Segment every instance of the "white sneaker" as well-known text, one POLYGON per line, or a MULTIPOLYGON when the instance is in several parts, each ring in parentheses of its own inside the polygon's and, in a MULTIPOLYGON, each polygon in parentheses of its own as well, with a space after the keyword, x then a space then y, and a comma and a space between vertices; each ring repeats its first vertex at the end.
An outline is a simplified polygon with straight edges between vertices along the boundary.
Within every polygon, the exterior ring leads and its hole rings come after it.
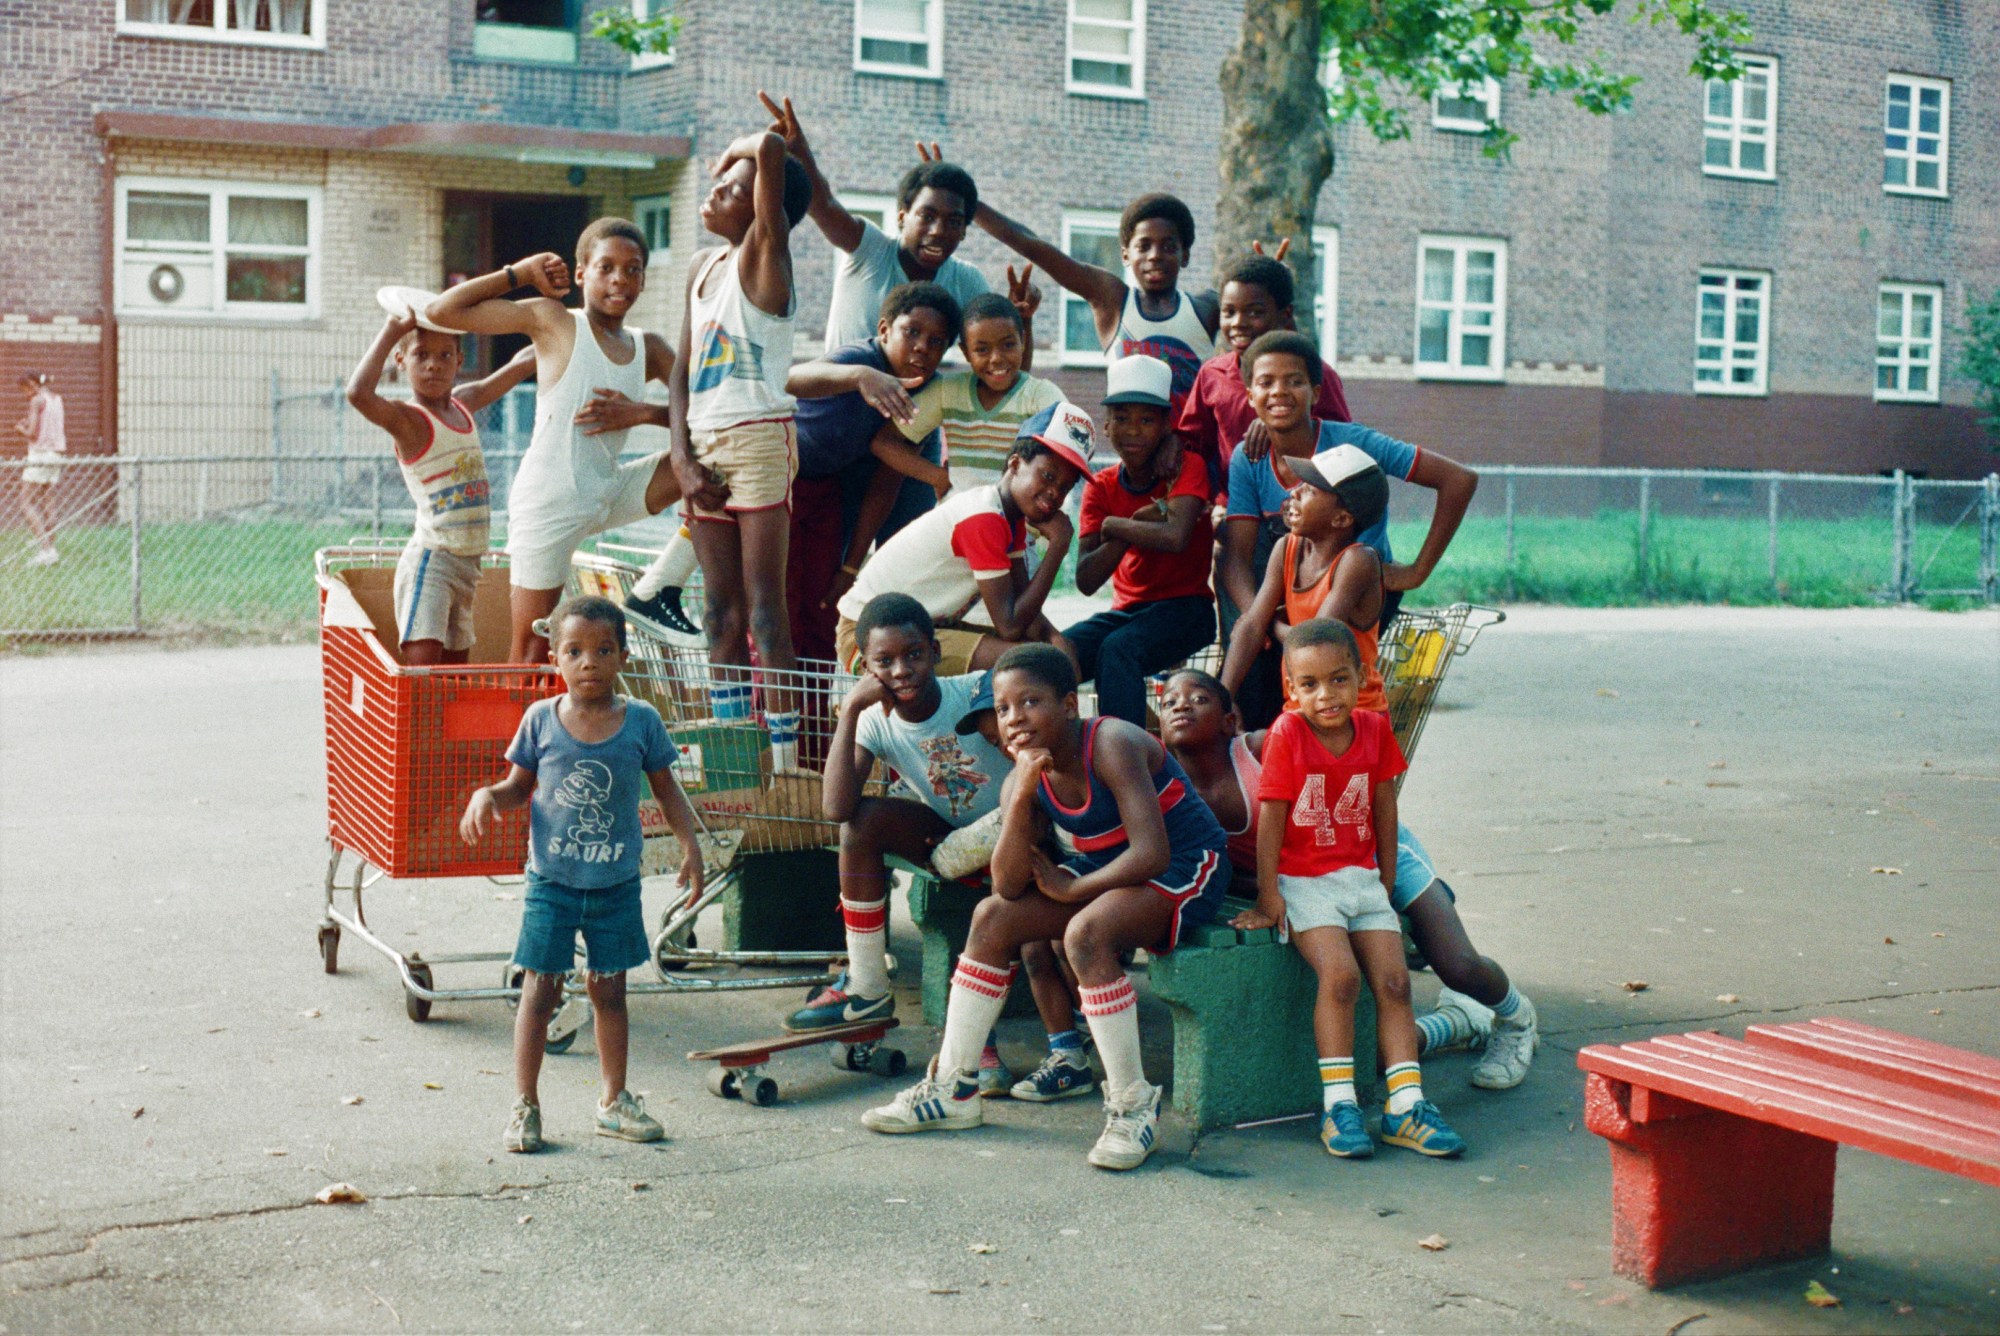
POLYGON ((1511 1089, 1521 1084, 1527 1075, 1539 1043, 1536 1013, 1532 1003, 1524 995, 1519 1009, 1512 1018, 1496 1018, 1482 1058, 1475 1066, 1470 1077, 1471 1085, 1485 1089, 1500 1090, 1511 1089))
POLYGON ((612 1104, 599 1106, 596 1113, 596 1134, 636 1142, 651 1142, 663 1139, 665 1134, 661 1124, 645 1112, 641 1100, 628 1091, 621 1091, 612 1104))
POLYGON ((976 1073, 958 1072, 939 1077, 936 1058, 932 1059, 924 1078, 897 1095, 891 1103, 867 1111, 862 1118, 863 1126, 878 1133, 895 1134, 940 1130, 963 1130, 983 1124, 983 1107, 976 1073))
POLYGON ((1426 1052, 1444 1052, 1484 1045, 1493 1029, 1494 1021, 1491 1009, 1471 997, 1446 987, 1441 987, 1434 1012, 1444 1017, 1451 1024, 1452 1038, 1437 1048, 1426 1052))
POLYGON ((1088 1162, 1095 1167, 1120 1171, 1131 1170, 1142 1165, 1154 1150, 1161 1092, 1159 1087, 1140 1080, 1115 1096, 1108 1094, 1105 1101, 1106 1121, 1104 1130, 1088 1156, 1088 1162))
POLYGON ((56 564, 60 559, 60 554, 54 547, 47 547, 40 550, 35 557, 31 559, 30 564, 38 567, 56 564))

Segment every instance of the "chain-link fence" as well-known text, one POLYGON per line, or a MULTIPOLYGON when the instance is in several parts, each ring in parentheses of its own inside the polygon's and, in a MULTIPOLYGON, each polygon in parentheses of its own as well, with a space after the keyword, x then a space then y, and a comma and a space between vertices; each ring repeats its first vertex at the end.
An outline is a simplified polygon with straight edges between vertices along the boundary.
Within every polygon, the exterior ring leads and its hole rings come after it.
MULTIPOLYGON (((1837 605, 1918 599, 2000 600, 2000 475, 1966 483, 1887 477, 1497 466, 1485 469, 1473 509, 1419 602, 1520 600, 1586 604, 1680 601, 1837 605)), ((316 615, 311 554, 329 544, 401 538, 414 517, 392 452, 351 425, 330 392, 279 399, 270 453, 165 458, 70 456, 60 466, 0 460, 0 639, 124 633, 266 638, 311 635, 316 615), (294 420, 314 423, 314 433, 292 430, 294 420)), ((495 542, 505 533, 504 500, 530 425, 506 400, 484 414, 496 508, 495 542)), ((1398 485, 1393 501, 1398 555, 1414 556, 1428 521, 1431 492, 1398 485)))

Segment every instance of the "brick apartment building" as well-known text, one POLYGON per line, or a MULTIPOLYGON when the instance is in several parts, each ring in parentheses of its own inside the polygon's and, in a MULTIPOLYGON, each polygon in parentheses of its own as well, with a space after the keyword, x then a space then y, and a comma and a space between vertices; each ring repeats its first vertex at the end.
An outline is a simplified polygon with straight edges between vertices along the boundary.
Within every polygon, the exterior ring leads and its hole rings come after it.
MULTIPOLYGON (((588 216, 632 215, 658 240, 651 287, 634 323, 674 329, 708 156, 761 120, 755 89, 793 96, 830 177, 855 209, 882 212, 918 138, 941 140, 997 204, 1082 255, 1115 258, 1115 213, 1133 194, 1166 186, 1185 196, 1206 229, 1217 195, 1218 69, 1238 27, 1232 0, 682 0, 674 55, 635 59, 585 34, 597 0, 0 0, 0 114, 10 152, 0 176, 0 374, 50 370, 69 400, 72 449, 152 454, 253 453, 270 448, 273 392, 324 387, 342 378, 381 320, 371 295, 384 282, 435 285, 542 248, 566 251, 588 216)), ((1706 87, 1685 73, 1685 44, 1652 28, 1606 21, 1590 34, 1612 65, 1644 75, 1632 114, 1600 119, 1511 83, 1418 109, 1411 140, 1378 145, 1356 126, 1337 129, 1337 166, 1320 203, 1320 325, 1362 420, 1476 461, 1982 473, 1992 466, 1956 356, 1967 300, 2000 286, 2000 29, 1983 0, 1740 0, 1756 29, 1745 79, 1706 87), (1523 138, 1508 161, 1480 153, 1488 97, 1523 138)), ((1040 367, 1094 406, 1099 375, 1087 315, 1051 292, 1040 325, 1040 367)), ((832 268, 830 250, 808 224, 797 243, 803 351, 821 332, 832 268)), ((977 233, 962 252, 996 278, 1007 257, 977 233)), ((1193 258, 1198 278, 1215 267, 1205 234, 1193 258)))

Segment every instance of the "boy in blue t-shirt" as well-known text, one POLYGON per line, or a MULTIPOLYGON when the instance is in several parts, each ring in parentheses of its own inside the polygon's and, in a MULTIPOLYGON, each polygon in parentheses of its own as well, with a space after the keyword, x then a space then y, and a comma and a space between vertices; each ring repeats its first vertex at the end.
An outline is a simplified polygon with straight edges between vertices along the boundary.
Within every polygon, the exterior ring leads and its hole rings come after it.
POLYGON ((616 693, 626 654, 626 625, 621 609, 604 598, 586 597, 569 600, 550 617, 551 656, 568 693, 531 704, 507 753, 508 777, 473 794, 460 823, 461 838, 471 845, 486 837, 498 813, 528 805, 531 813, 525 913, 513 961, 525 971, 513 1045, 518 1096, 503 1142, 510 1152, 533 1152, 542 1148, 538 1080, 548 1023, 560 999, 563 981, 574 963, 576 934, 581 931, 586 945, 587 982, 605 1092, 596 1114, 597 1133, 634 1141, 658 1141, 664 1131, 626 1088, 628 1037, 625 972, 646 962, 650 952, 641 905, 641 782, 660 803, 684 853, 680 876, 692 900, 701 894, 703 875, 693 810, 671 771, 677 753, 654 706, 616 693))

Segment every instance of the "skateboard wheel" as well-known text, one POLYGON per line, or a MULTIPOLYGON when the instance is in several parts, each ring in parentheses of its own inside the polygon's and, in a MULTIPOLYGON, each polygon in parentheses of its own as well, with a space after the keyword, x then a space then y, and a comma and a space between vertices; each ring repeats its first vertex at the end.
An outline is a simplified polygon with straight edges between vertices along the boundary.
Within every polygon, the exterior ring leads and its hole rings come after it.
POLYGON ((750 1082, 741 1093, 743 1097, 761 1107, 770 1107, 778 1101, 778 1086, 774 1079, 767 1077, 759 1077, 750 1082))
POLYGON ((718 1066, 710 1071, 706 1078, 706 1086, 710 1093, 720 1098, 733 1098, 739 1095, 736 1079, 736 1073, 729 1069, 718 1066))
POLYGON ((907 1056, 902 1050, 878 1046, 869 1057, 866 1068, 877 1076, 893 1078, 903 1074, 907 1066, 907 1056))

